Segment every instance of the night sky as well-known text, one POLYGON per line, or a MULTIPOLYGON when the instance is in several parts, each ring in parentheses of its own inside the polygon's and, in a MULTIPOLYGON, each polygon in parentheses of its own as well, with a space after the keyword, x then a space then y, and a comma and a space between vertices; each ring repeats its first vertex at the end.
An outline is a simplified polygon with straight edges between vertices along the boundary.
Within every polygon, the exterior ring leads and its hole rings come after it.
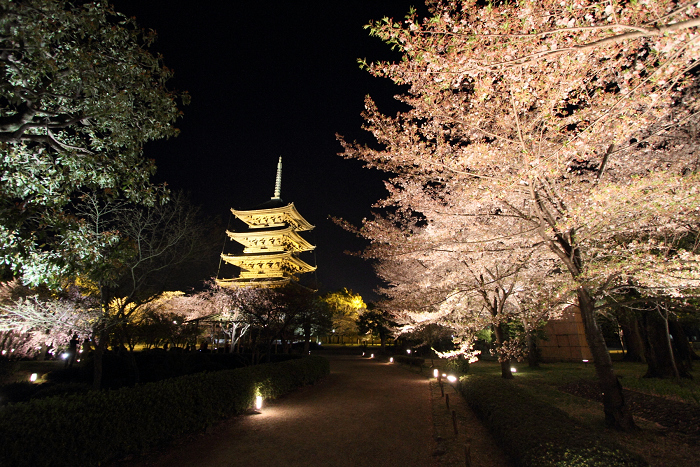
MULTIPOLYGON (((371 265, 362 259, 344 254, 344 250, 360 251, 365 243, 334 225, 328 216, 342 217, 356 224, 371 214, 371 205, 385 195, 382 180, 387 174, 363 168, 360 162, 338 157, 341 148, 335 137, 336 132, 350 140, 371 141, 369 133, 362 130, 363 97, 369 93, 385 112, 393 114, 400 108, 392 96, 399 91, 389 80, 374 78, 358 67, 357 58, 394 60, 400 57, 362 27, 371 20, 386 17, 403 18, 412 4, 425 13, 425 7, 417 0, 373 1, 234 1, 180 2, 169 0, 115 0, 116 10, 135 18, 141 27, 158 31, 158 41, 152 50, 163 54, 165 65, 176 71, 169 87, 190 92, 192 104, 182 107, 185 116, 177 124, 182 133, 176 138, 147 144, 144 156, 155 159, 158 167, 157 182, 166 181, 171 188, 187 190, 208 215, 219 217, 225 225, 229 220, 229 208, 249 209, 273 197, 277 158, 283 156, 282 200, 294 203, 301 214, 317 228, 304 235, 316 248, 316 254, 303 257, 318 266, 317 277, 321 292, 347 287, 373 301, 373 291, 377 284, 371 265)), ((222 230, 221 247, 226 238, 222 230)))

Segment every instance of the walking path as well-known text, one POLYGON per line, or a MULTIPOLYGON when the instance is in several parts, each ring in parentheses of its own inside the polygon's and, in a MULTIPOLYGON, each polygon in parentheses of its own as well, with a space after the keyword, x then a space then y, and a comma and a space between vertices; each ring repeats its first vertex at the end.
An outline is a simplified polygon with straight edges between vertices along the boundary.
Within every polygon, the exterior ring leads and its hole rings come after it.
MULTIPOLYGON (((391 364, 354 356, 330 356, 331 374, 320 383, 304 388, 277 400, 266 403, 260 413, 235 417, 225 421, 203 434, 189 437, 164 452, 117 464, 122 467, 143 467, 306 466, 323 465, 339 467, 384 466, 400 467, 449 465, 448 460, 441 438, 436 441, 433 421, 435 391, 431 391, 429 379, 391 364)), ((492 460, 487 465, 504 465, 492 460)), ((460 463, 454 465, 465 465, 463 453, 460 463)))

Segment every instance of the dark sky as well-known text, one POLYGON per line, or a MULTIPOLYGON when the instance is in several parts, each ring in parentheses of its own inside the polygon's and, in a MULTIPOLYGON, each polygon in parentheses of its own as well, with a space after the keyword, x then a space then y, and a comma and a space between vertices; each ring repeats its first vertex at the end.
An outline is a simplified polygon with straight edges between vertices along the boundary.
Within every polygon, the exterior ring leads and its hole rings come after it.
MULTIPOLYGON (((391 96, 399 90, 387 80, 372 77, 357 66, 357 58, 397 60, 398 56, 362 27, 371 20, 384 17, 403 18, 412 4, 425 12, 420 0, 305 1, 233 1, 183 2, 168 0, 115 0, 116 10, 136 18, 141 27, 155 29, 159 38, 154 50, 163 54, 166 66, 175 70, 175 77, 169 86, 190 92, 192 103, 182 108, 185 117, 177 123, 182 132, 178 138, 147 144, 144 155, 158 161, 157 181, 166 181, 172 188, 188 190, 207 213, 228 222, 229 208, 248 209, 268 200, 273 195, 277 158, 283 156, 282 200, 294 203, 301 214, 317 228, 305 235, 316 247, 317 278, 322 292, 347 287, 371 300, 377 281, 370 265, 361 259, 343 254, 345 250, 360 250, 365 243, 334 225, 327 217, 342 217, 356 224, 371 214, 371 205, 385 194, 382 181, 386 174, 362 168, 361 163, 336 156, 341 149, 334 134, 369 141, 367 132, 361 131, 364 95, 374 96, 383 110, 393 114, 398 108, 391 96)), ((307 255, 304 259, 313 264, 314 258, 307 255)), ((226 236, 221 231, 222 247, 226 236)))

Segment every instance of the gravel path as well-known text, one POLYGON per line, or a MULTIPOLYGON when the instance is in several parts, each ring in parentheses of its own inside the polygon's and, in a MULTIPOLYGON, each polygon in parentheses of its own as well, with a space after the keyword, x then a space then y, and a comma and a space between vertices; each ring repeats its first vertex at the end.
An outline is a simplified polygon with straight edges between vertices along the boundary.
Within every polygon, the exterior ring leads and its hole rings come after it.
POLYGON ((202 434, 189 437, 164 452, 117 464, 124 467, 271 466, 378 466, 436 466, 435 448, 429 381, 426 377, 402 369, 397 366, 355 356, 331 356, 331 374, 317 385, 307 387, 265 405, 260 414, 233 417, 202 434))

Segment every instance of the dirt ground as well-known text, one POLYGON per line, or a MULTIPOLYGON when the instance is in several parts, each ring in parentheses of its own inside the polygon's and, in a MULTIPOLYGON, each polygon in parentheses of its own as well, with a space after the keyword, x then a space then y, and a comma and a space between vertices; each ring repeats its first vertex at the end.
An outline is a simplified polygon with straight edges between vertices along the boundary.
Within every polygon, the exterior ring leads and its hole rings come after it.
POLYGON ((465 447, 469 446, 471 466, 508 466, 508 462, 498 450, 486 431, 451 386, 443 386, 451 404, 449 410, 438 385, 426 375, 417 374, 397 365, 355 356, 330 356, 331 374, 321 382, 265 404, 260 413, 234 417, 221 423, 204 433, 187 437, 169 447, 142 457, 116 462, 113 467, 246 466, 308 466, 313 465, 352 466, 466 466, 465 447), (453 410, 458 433, 454 433, 453 410))

